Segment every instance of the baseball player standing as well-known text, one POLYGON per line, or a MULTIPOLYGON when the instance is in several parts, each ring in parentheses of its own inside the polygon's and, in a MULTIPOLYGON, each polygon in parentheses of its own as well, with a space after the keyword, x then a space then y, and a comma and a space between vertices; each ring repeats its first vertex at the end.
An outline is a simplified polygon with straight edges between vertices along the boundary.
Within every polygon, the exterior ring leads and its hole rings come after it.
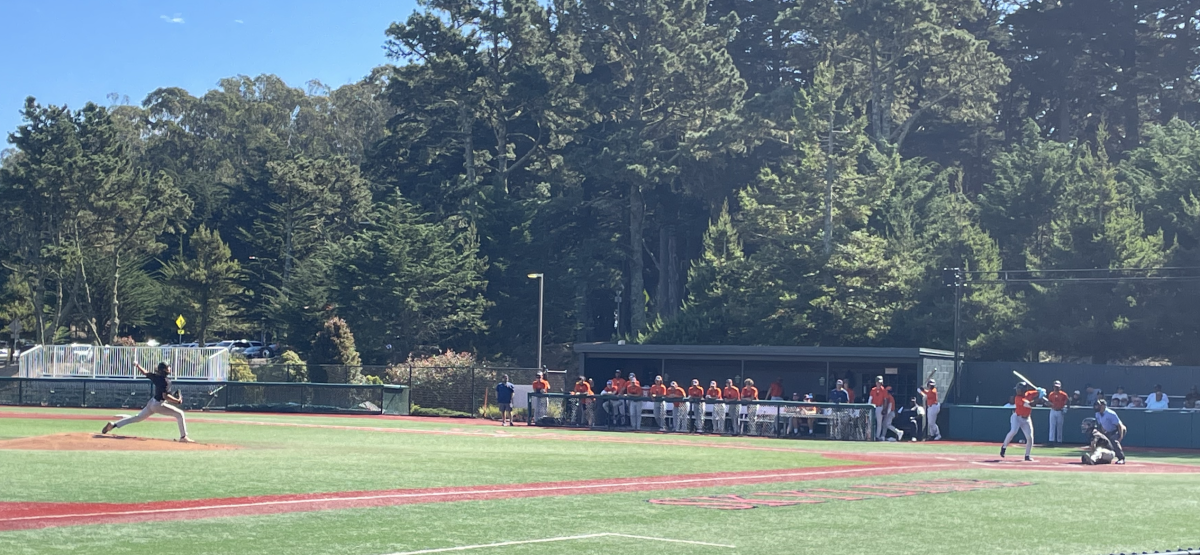
POLYGON ((1019 430, 1023 433, 1026 441, 1025 460, 1031 462, 1031 451, 1034 441, 1033 430, 1031 416, 1033 405, 1040 396, 1040 392, 1036 390, 1026 382, 1022 381, 1015 387, 1016 393, 1014 400, 1014 411, 1010 418, 1010 431, 1003 442, 1000 452, 1001 458, 1005 457, 1007 447, 1019 430))
POLYGON ((925 388, 919 390, 924 397, 926 417, 927 422, 926 429, 927 437, 937 440, 941 440, 940 430, 937 424, 937 420, 940 409, 940 404, 938 398, 938 394, 934 379, 930 378, 925 388))
POLYGON ((680 387, 676 381, 671 381, 670 386, 666 391, 666 397, 670 399, 678 399, 673 404, 673 414, 675 432, 685 432, 687 429, 687 413, 686 392, 680 387))
POLYGON ((704 430, 703 421, 705 409, 704 402, 705 389, 701 387, 698 379, 693 379, 691 385, 687 391, 690 407, 693 412, 694 424, 694 433, 703 433, 704 430))
POLYGON ((654 384, 650 387, 649 391, 654 407, 655 419, 659 427, 659 432, 666 432, 665 418, 666 406, 665 398, 667 393, 667 389, 664 383, 661 375, 656 376, 654 384))
MULTIPOLYGON (((533 422, 538 423, 546 413, 548 402, 546 397, 536 397, 533 403, 533 422)), ((536 378, 532 383, 532 389, 534 393, 545 394, 549 393, 550 383, 546 380, 542 371, 536 372, 536 378)))
POLYGON ((1051 410, 1049 420, 1049 443, 1063 443, 1063 425, 1065 418, 1065 414, 1069 400, 1068 394, 1062 390, 1062 386, 1060 381, 1055 381, 1051 392, 1047 394, 1047 400, 1050 404, 1051 410))
POLYGON ((102 430, 102 434, 107 434, 115 428, 121 428, 127 425, 144 420, 154 413, 175 417, 180 435, 179 442, 194 443, 188 436, 185 419, 184 411, 168 403, 182 404, 182 397, 177 392, 174 396, 170 392, 171 381, 169 377, 172 368, 165 362, 159 362, 156 372, 151 373, 135 362, 133 366, 153 383, 153 392, 152 397, 141 411, 136 415, 128 417, 116 422, 108 422, 102 430))
POLYGON ((893 395, 891 386, 886 386, 886 395, 884 409, 884 431, 880 438, 886 438, 886 431, 889 430, 896 434, 897 441, 902 441, 904 433, 895 427, 893 423, 897 413, 897 408, 895 399, 893 395))
POLYGON ((625 394, 632 398, 627 401, 627 413, 630 420, 630 425, 633 430, 640 430, 641 426, 641 418, 643 401, 639 399, 631 399, 643 397, 643 392, 642 387, 635 374, 631 372, 625 387, 625 394))
MULTIPOLYGON (((729 415, 732 420, 729 427, 730 434, 736 435, 738 426, 740 421, 740 405, 738 402, 740 399, 740 389, 735 386, 732 379, 727 379, 726 384, 722 391, 722 398, 725 402, 725 412, 729 415)), ((724 421, 721 425, 724 426, 724 421)))
POLYGON ((874 405, 875 426, 876 428, 874 436, 877 441, 883 441, 885 432, 884 419, 886 414, 885 409, 887 392, 883 384, 884 380, 882 376, 877 376, 875 380, 875 385, 871 390, 869 394, 869 400, 870 404, 874 405))
POLYGON ((712 416, 713 426, 713 432, 718 434, 723 433, 725 413, 725 403, 722 402, 722 390, 718 387, 717 382, 713 379, 705 392, 705 399, 707 404, 712 407, 713 417, 712 416))

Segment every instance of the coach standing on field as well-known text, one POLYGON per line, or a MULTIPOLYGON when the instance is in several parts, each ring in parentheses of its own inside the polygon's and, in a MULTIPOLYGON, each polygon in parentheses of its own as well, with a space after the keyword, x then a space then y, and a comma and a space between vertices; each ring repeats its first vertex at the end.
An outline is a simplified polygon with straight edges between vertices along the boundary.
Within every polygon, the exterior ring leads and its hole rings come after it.
POLYGON ((515 390, 515 385, 511 383, 509 376, 506 373, 496 387, 496 398, 500 413, 502 426, 512 426, 512 403, 515 390))
POLYGON ((1106 401, 1102 399, 1098 399, 1093 407, 1096 413, 1095 417, 1098 425, 1101 431, 1110 441, 1117 458, 1116 464, 1125 464, 1125 458, 1121 443, 1126 432, 1126 427, 1120 419, 1116 412, 1108 408, 1106 401))

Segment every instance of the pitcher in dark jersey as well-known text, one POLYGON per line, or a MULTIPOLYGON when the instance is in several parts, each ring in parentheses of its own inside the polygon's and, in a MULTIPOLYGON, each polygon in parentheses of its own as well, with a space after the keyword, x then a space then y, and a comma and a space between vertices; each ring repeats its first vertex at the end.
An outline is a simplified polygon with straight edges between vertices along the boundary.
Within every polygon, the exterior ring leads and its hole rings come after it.
POLYGON ((144 420, 154 413, 175 417, 180 433, 179 442, 193 443, 187 433, 184 412, 177 407, 168 403, 182 404, 182 397, 177 393, 173 395, 170 391, 171 382, 170 378, 171 368, 166 362, 160 362, 155 372, 148 372, 139 364, 135 362, 134 367, 153 383, 153 394, 151 398, 139 414, 114 422, 107 423, 102 430, 102 434, 108 434, 112 429, 121 427, 144 420))

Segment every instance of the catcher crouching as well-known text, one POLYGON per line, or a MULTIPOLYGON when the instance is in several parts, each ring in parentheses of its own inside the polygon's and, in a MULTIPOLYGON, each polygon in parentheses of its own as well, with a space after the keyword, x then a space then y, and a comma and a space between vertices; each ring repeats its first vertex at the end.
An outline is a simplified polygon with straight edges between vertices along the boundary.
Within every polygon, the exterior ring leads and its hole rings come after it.
POLYGON ((1081 431, 1090 438, 1090 442, 1081 456, 1081 462, 1086 465, 1111 464, 1116 458, 1116 453, 1110 440, 1099 429, 1095 418, 1090 417, 1084 419, 1081 424, 1081 431))

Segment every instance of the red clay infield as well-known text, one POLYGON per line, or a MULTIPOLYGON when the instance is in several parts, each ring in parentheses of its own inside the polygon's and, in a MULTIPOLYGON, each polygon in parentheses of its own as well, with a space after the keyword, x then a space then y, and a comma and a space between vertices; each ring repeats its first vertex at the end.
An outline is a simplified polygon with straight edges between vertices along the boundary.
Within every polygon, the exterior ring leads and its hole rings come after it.
POLYGON ((182 443, 171 440, 115 435, 104 435, 88 433, 62 433, 50 435, 21 438, 0 441, 0 449, 25 450, 51 450, 55 451, 68 450, 111 451, 149 451, 180 450, 185 451, 235 449, 237 446, 199 443, 182 443))

